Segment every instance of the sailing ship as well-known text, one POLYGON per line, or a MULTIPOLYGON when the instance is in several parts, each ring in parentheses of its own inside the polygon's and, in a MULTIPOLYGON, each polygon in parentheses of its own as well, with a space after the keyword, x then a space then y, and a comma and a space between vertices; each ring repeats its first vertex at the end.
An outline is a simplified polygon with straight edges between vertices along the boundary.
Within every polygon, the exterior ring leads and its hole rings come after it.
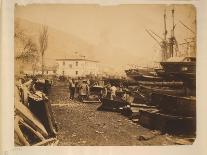
MULTIPOLYGON (((166 21, 166 9, 164 12, 164 35, 165 36, 161 37, 157 34, 151 30, 146 30, 146 31, 159 45, 161 47, 162 59, 159 64, 160 64, 161 68, 145 68, 141 69, 141 68, 125 70, 127 76, 136 80, 143 81, 141 80, 152 81, 183 81, 187 86, 195 88, 196 69, 195 44, 196 42, 195 37, 185 39, 186 42, 179 44, 178 43, 175 36, 175 29, 176 25, 174 23, 174 15, 175 11, 173 7, 172 12, 172 25, 171 34, 169 38, 167 38, 168 30, 167 32, 166 21), (186 45, 187 48, 186 48, 185 52, 179 50, 178 46, 180 45, 186 45), (156 37, 160 39, 162 40, 160 41, 159 41, 156 37), (191 50, 191 52, 188 51, 191 50)), ((193 33, 195 34, 195 32, 190 28, 180 21, 181 24, 193 33)))
MULTIPOLYGON (((196 91, 195 87, 196 71, 195 42, 196 44, 195 37, 188 39, 187 38, 185 43, 178 44, 174 33, 175 29, 174 18, 174 14, 175 12, 173 7, 172 12, 173 25, 172 23, 171 35, 167 39, 166 17, 166 10, 164 13, 164 37, 161 37, 155 33, 151 30, 146 30, 147 32, 161 47, 162 59, 159 63, 161 67, 153 70, 158 74, 153 76, 162 80, 161 82, 154 81, 150 81, 146 77, 144 82, 139 79, 149 73, 145 68, 145 72, 139 69, 135 69, 127 70, 126 72, 129 77, 137 78, 139 85, 138 89, 135 93, 135 98, 138 98, 138 102, 134 100, 135 103, 131 104, 130 111, 134 117, 135 115, 138 120, 138 123, 145 127, 155 130, 160 130, 164 133, 166 132, 176 134, 182 134, 180 135, 189 134, 195 137, 196 125, 196 91), (179 45, 187 45, 186 51, 179 51, 179 45), (140 102, 147 107, 144 108, 140 106, 140 102), (191 52, 189 52, 190 47, 193 47, 191 52), (135 111, 136 106, 137 108, 139 112, 135 111), (161 39, 161 41, 157 39, 161 39)), ((188 30, 191 30, 195 34, 191 29, 182 23, 188 30)))
POLYGON ((126 75, 130 78, 137 81, 161 81, 161 78, 156 76, 156 72, 155 72, 154 68, 142 67, 138 67, 140 68, 137 68, 125 70, 126 75))
MULTIPOLYGON (((195 44, 193 47, 193 52, 189 53, 188 51, 184 52, 187 54, 181 56, 179 49, 178 51, 178 43, 175 37, 174 33, 175 29, 174 18, 174 7, 172 10, 172 20, 173 18, 172 26, 171 35, 168 42, 167 40, 166 17, 166 13, 164 13, 164 39, 162 43, 162 62, 161 60, 160 64, 162 67, 162 69, 157 69, 155 70, 158 75, 166 79, 179 80, 183 81, 186 85, 190 85, 194 87, 195 87, 196 69, 196 65, 195 48, 195 44)), ((186 43, 179 44, 180 45, 186 44, 187 46, 187 50, 189 50, 189 45, 192 43, 196 44, 195 43, 195 38, 192 38, 190 41, 186 41, 186 43)), ((196 33, 193 31, 181 22, 181 24, 182 24, 194 33, 196 33)))

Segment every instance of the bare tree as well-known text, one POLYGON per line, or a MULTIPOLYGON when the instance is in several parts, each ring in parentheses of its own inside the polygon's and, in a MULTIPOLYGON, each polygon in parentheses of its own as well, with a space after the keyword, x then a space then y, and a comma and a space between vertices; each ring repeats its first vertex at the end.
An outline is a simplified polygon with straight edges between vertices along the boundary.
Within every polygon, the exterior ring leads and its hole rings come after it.
POLYGON ((39 39, 40 48, 40 52, 42 60, 42 76, 44 73, 44 55, 48 45, 48 26, 42 26, 42 28, 40 32, 39 39))
POLYGON ((16 59, 21 59, 22 61, 27 63, 32 61, 35 57, 35 60, 38 56, 38 52, 37 45, 31 40, 33 39, 28 38, 25 42, 21 51, 21 53, 19 53, 16 57, 16 59))
POLYGON ((22 29, 20 25, 19 20, 15 19, 15 21, 14 26, 15 24, 14 31, 14 38, 17 39, 22 40, 20 41, 24 42, 26 41, 26 37, 25 30, 22 29))
MULTIPOLYGON (((15 53, 15 59, 19 61, 24 64, 30 64, 32 65, 33 75, 37 69, 37 64, 39 60, 39 57, 37 45, 33 39, 29 36, 27 35, 26 30, 23 29, 20 24, 19 20, 16 19, 15 22, 14 33, 15 45, 19 43, 19 48, 18 48, 14 50, 18 50, 15 53)), ((23 68, 20 69, 23 70, 23 68)))
POLYGON ((37 70, 37 66, 39 59, 38 49, 36 44, 30 39, 28 39, 23 45, 23 47, 21 51, 18 55, 15 56, 16 60, 21 60, 21 62, 29 64, 33 65, 32 66, 33 75, 34 75, 36 70, 37 70))

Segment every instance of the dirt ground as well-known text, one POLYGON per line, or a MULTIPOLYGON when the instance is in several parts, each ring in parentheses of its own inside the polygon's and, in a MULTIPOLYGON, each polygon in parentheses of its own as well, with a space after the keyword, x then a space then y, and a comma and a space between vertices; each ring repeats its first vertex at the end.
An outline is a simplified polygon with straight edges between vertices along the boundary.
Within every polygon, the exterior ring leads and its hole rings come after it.
POLYGON ((77 101, 73 101, 69 99, 69 94, 67 86, 62 85, 56 85, 58 86, 53 86, 49 97, 53 110, 56 121, 59 129, 58 133, 59 145, 66 146, 70 145, 71 146, 95 146, 109 146, 114 145, 112 146, 143 145, 162 145, 185 144, 191 144, 192 142, 182 138, 184 137, 178 137, 166 134, 162 134, 158 131, 153 131, 145 128, 136 123, 133 122, 126 117, 120 114, 115 112, 97 111, 97 109, 101 103, 91 103, 85 104, 77 101))

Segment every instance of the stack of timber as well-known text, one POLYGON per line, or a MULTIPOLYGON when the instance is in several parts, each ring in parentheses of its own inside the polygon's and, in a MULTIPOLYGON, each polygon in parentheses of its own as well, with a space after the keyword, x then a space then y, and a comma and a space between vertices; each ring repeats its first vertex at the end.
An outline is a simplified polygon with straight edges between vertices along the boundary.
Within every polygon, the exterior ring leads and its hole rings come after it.
POLYGON ((15 126, 15 144, 18 145, 24 145, 28 146, 33 145, 37 146, 46 145, 57 145, 58 141, 55 137, 51 137, 48 133, 46 129, 43 125, 38 119, 27 107, 20 103, 16 103, 15 106, 15 116, 14 120, 15 126), (47 141, 50 140, 49 142, 47 141))
POLYGON ((184 87, 178 88, 174 87, 170 87, 154 86, 147 86, 141 85, 140 87, 140 91, 144 94, 145 94, 148 99, 151 99, 151 94, 154 93, 166 94, 170 95, 183 96, 186 94, 186 89, 185 91, 184 87))
POLYGON ((101 104, 102 102, 101 106, 96 110, 110 111, 115 112, 121 112, 121 111, 123 108, 124 107, 128 105, 128 103, 120 98, 117 97, 112 100, 112 99, 105 97, 106 98, 101 98, 101 104))
POLYGON ((145 127, 155 130, 159 130, 163 132, 164 133, 181 134, 194 134, 195 132, 195 118, 193 117, 189 117, 177 116, 161 113, 158 111, 144 110, 140 110, 140 114, 139 123, 140 124, 145 127))
POLYGON ((129 101, 129 105, 124 107, 122 111, 122 114, 125 116, 129 117, 129 119, 130 119, 134 122, 138 122, 140 115, 140 110, 144 110, 155 109, 156 107, 152 105, 150 105, 149 101, 146 94, 142 92, 140 88, 141 88, 139 85, 137 88, 132 91, 130 91, 129 95, 133 97, 133 101, 132 99, 130 103, 129 101))
POLYGON ((196 115, 196 101, 195 97, 185 97, 169 95, 163 94, 153 93, 151 97, 152 99, 152 100, 160 110, 163 114, 164 113, 175 115, 185 116, 189 116, 191 117, 196 115))
POLYGON ((164 87, 179 88, 183 87, 183 82, 179 81, 175 82, 176 81, 169 82, 171 81, 165 82, 167 81, 163 82, 158 82, 144 81, 139 81, 138 83, 139 85, 150 86, 164 87))
POLYGON ((157 109, 155 108, 157 107, 144 104, 132 103, 129 105, 124 107, 122 111, 122 114, 125 116, 129 117, 129 119, 130 119, 134 122, 138 122, 138 121, 140 117, 140 111, 143 110, 148 110, 157 109))
POLYGON ((136 68, 138 69, 133 69, 125 70, 125 72, 128 78, 132 80, 139 81, 162 81, 163 79, 163 78, 156 75, 153 68, 138 68, 140 69, 136 68))
POLYGON ((161 130, 162 132, 166 132, 176 134, 195 134, 196 124, 196 117, 195 119, 196 111, 195 113, 196 107, 196 102, 195 98, 187 97, 183 97, 171 95, 155 93, 153 93, 152 96, 152 104, 156 106, 157 107, 157 111, 153 110, 140 110, 140 114, 139 123, 142 125, 151 129, 161 130))
POLYGON ((101 99, 101 103, 102 103, 100 107, 99 106, 98 110, 104 110, 117 112, 121 112, 126 106, 131 104, 135 99, 135 96, 131 94, 133 93, 128 90, 130 89, 124 88, 124 89, 116 91, 116 96, 111 96, 110 92, 107 93, 106 96, 102 97, 101 99))
POLYGON ((140 81, 136 91, 132 91, 129 95, 135 96, 133 102, 123 108, 122 113, 124 115, 143 126, 153 130, 159 130, 164 133, 181 134, 195 134, 196 122, 195 116, 196 114, 196 102, 195 97, 186 97, 186 91, 183 85, 183 82, 159 82, 143 81, 141 83, 140 81))
MULTIPOLYGON (((133 79, 139 83, 137 92, 141 97, 142 95, 146 105, 155 106, 155 108, 148 108, 138 109, 139 117, 139 123, 144 126, 151 129, 157 129, 166 132, 182 134, 195 134, 196 126, 196 98, 195 100, 196 92, 196 47, 196 40, 193 38, 192 45, 188 44, 187 46, 193 47, 191 52, 187 50, 186 56, 182 54, 178 49, 178 43, 177 43, 174 31, 175 31, 174 26, 174 15, 175 11, 173 7, 172 13, 173 29, 169 30, 172 32, 170 38, 167 38, 167 33, 164 33, 164 39, 162 39, 163 46, 161 46, 162 57, 162 61, 160 63, 162 69, 152 69, 147 68, 139 69, 130 69, 125 71, 127 76, 132 79, 133 79), (155 74, 151 74, 153 70, 157 73, 155 74)), ((151 31, 146 30, 149 35, 158 42, 159 42, 154 35, 159 36, 150 30, 151 31)), ((166 13, 164 13, 164 32, 167 32, 166 25, 166 13)), ((189 29, 185 24, 185 26, 189 31, 189 29)), ((134 108, 133 106, 128 108, 134 108)))
POLYGON ((58 141, 56 137, 57 127, 54 118, 52 114, 50 103, 48 103, 48 99, 44 93, 42 92, 45 90, 48 92, 49 87, 43 85, 43 83, 38 81, 35 83, 34 81, 30 80, 24 84, 25 83, 17 84, 17 87, 15 87, 15 110, 14 125, 15 145, 20 146, 29 146, 33 145, 36 146, 53 145, 57 145, 58 141), (29 89, 34 88, 33 91, 29 89), (47 90, 45 89, 43 88, 47 88, 47 90))
POLYGON ((196 118, 195 120, 196 112, 196 102, 195 97, 188 97, 186 92, 186 88, 184 82, 178 81, 159 82, 145 81, 140 81, 135 85, 127 86, 125 94, 130 96, 130 100, 123 99, 123 92, 117 92, 116 98, 112 100, 109 96, 101 99, 102 103, 101 107, 99 107, 99 110, 103 110, 119 112, 133 121, 147 128, 154 130, 159 130, 163 133, 180 134, 189 134, 194 135, 196 128, 196 118))

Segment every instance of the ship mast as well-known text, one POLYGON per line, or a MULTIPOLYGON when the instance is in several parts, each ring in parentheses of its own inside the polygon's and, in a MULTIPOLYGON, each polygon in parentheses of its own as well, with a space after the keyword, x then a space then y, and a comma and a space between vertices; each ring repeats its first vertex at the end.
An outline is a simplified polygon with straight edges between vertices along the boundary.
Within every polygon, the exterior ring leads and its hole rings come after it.
MULTIPOLYGON (((192 29, 186 25, 181 21, 179 21, 185 28, 195 35, 195 37, 190 38, 186 38, 185 41, 185 43, 181 43, 180 45, 186 44, 187 45, 186 49, 187 47, 186 51, 186 55, 195 56, 196 48, 196 32, 192 29), (191 48, 193 47, 193 52, 191 52, 191 48), (191 43, 194 43, 194 45, 191 45, 191 43), (187 51, 190 50, 190 53, 187 51)), ((195 25, 196 27, 196 24, 195 25)))
POLYGON ((166 10, 165 8, 164 15, 164 41, 166 41, 167 34, 166 21, 166 10))
POLYGON ((162 42, 162 47, 161 45, 162 49, 162 61, 165 61, 166 60, 168 56, 167 55, 167 35, 166 20, 166 8, 164 11, 164 38, 162 42))
POLYGON ((172 13, 172 24, 171 37, 169 39, 169 47, 170 57, 173 57, 174 55, 174 51, 176 51, 176 55, 177 57, 177 53, 178 47, 177 42, 175 38, 174 29, 175 31, 174 17, 174 10, 175 12, 174 8, 174 6, 171 13, 172 13), (174 45, 176 45, 176 49, 174 49, 174 45))
POLYGON ((172 26, 172 36, 174 39, 174 31, 175 27, 174 20, 174 7, 172 10, 172 23, 173 21, 172 26))
POLYGON ((150 30, 151 31, 147 30, 145 31, 160 45, 161 49, 161 53, 162 61, 166 61, 169 58, 174 56, 174 50, 175 50, 176 51, 176 55, 177 55, 178 47, 178 45, 174 35, 175 35, 174 32, 175 28, 174 19, 174 7, 172 10, 172 26, 171 35, 168 42, 167 37, 167 32, 166 15, 166 10, 164 10, 164 34, 163 32, 164 37, 163 38, 157 35, 157 34, 150 30), (161 42, 158 41, 155 37, 155 36, 160 39, 161 39, 161 42), (174 49, 174 45, 175 45, 175 49, 174 49))

